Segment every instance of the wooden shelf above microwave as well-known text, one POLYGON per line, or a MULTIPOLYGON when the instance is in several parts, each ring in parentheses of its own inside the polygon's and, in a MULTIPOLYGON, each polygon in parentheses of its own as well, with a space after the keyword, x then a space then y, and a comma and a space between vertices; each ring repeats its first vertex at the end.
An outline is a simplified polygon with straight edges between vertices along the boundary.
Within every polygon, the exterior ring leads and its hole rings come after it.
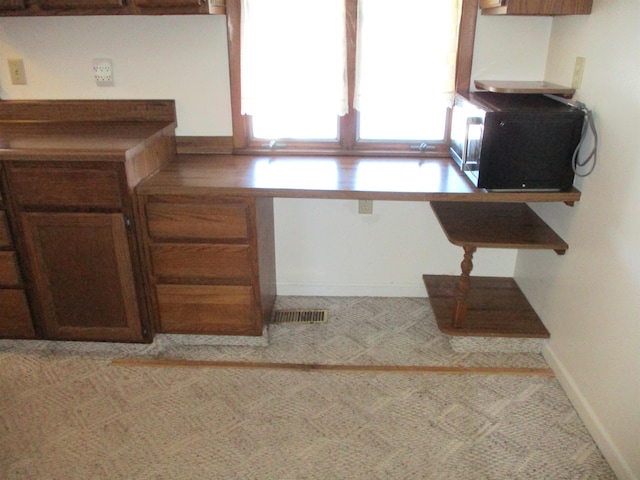
POLYGON ((480 6, 483 15, 519 15, 542 16, 569 15, 590 14, 592 7, 592 0, 480 0, 480 6))
POLYGON ((509 81, 487 80, 477 80, 473 83, 478 90, 484 90, 497 93, 524 94, 548 94, 557 95, 570 98, 575 94, 575 89, 543 81, 509 81))

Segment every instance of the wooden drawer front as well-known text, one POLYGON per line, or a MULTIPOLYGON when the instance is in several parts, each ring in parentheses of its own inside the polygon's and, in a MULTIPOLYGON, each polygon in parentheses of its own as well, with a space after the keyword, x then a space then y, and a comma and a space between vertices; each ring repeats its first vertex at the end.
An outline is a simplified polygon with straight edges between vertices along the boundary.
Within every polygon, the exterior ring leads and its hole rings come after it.
POLYGON ((170 285, 158 285, 156 288, 158 300, 161 333, 218 334, 262 334, 255 308, 252 287, 245 286, 170 285))
POLYGON ((115 169, 81 168, 51 168, 11 167, 10 172, 10 183, 12 195, 20 206, 42 206, 85 207, 116 209, 121 209, 121 196, 117 173, 115 169))
POLYGON ((211 205, 191 203, 187 204, 149 203, 146 209, 150 237, 157 239, 194 239, 198 240, 207 239, 247 239, 249 235, 248 218, 248 205, 240 203, 232 204, 215 204, 211 205))
POLYGON ((0 252, 0 287, 17 287, 21 286, 21 280, 18 267, 16 255, 14 252, 0 252))
POLYGON ((12 246, 12 242, 10 233, 6 217, 6 212, 0 210, 0 248, 4 247, 8 247, 12 246))
POLYGON ((156 244, 151 246, 151 255, 154 274, 158 277, 184 279, 190 278, 209 279, 245 279, 249 281, 252 276, 250 253, 250 247, 246 245, 194 244, 156 244))
POLYGON ((32 323, 28 305, 25 294, 23 290, 0 290, 0 337, 5 338, 35 338, 35 334, 32 323))

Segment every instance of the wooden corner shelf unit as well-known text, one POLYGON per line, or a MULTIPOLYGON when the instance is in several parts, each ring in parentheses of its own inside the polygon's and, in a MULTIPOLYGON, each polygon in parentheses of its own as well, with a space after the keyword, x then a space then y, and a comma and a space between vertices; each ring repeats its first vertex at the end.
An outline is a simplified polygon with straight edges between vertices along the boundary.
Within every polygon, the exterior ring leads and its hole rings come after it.
POLYGON ((460 277, 437 275, 424 275, 423 278, 440 330, 449 335, 519 337, 549 338, 549 333, 512 278, 497 277, 470 277, 473 255, 478 248, 506 248, 551 249, 561 256, 569 247, 526 203, 446 202, 434 201, 431 206, 449 241, 464 248, 464 257, 461 265, 462 273, 460 277))

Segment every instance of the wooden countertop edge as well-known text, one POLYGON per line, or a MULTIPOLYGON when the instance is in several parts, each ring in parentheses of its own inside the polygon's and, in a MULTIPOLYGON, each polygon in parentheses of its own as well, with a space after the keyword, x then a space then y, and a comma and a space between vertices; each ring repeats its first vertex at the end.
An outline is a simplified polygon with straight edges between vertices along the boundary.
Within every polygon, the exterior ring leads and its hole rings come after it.
POLYGON ((138 194, 145 195, 212 195, 235 196, 252 196, 282 198, 346 199, 363 200, 402 201, 427 201, 431 202, 440 201, 471 202, 524 202, 528 203, 547 202, 559 202, 572 203, 580 200, 580 191, 561 192, 557 195, 551 195, 546 192, 532 192, 512 193, 479 191, 470 193, 430 192, 396 192, 374 191, 328 190, 306 189, 281 189, 248 187, 190 186, 179 187, 160 185, 147 185, 141 184, 137 189, 138 194))

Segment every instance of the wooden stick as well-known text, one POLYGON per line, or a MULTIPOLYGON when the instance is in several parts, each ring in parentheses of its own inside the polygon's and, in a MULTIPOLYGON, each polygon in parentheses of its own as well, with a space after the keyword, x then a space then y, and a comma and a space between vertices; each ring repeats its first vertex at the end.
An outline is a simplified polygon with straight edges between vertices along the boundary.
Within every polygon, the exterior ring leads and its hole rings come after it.
POLYGON ((467 297, 470 286, 470 273, 473 268, 473 256, 476 251, 476 246, 464 246, 464 256, 461 265, 461 274, 458 285, 458 291, 456 297, 456 302, 453 314, 453 324, 454 328, 463 328, 466 326, 467 308, 467 297))
POLYGON ((448 374, 510 375, 539 376, 554 377, 554 371, 548 368, 496 367, 433 366, 424 366, 418 365, 414 366, 372 365, 341 365, 265 362, 207 361, 203 360, 121 358, 112 360, 112 365, 119 366, 144 367, 208 368, 274 369, 279 370, 312 371, 367 372, 415 374, 419 373, 448 374))

